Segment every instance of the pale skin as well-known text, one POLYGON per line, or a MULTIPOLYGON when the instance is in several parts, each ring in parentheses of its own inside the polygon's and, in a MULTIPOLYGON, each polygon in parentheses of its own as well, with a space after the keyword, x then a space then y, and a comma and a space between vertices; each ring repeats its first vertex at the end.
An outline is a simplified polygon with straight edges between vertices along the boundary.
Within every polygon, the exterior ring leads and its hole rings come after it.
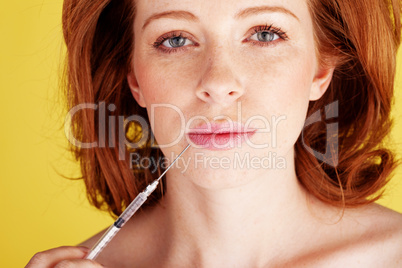
MULTIPOLYGON (((194 159, 197 152, 206 157, 226 157, 233 161, 235 152, 243 157, 247 153, 261 159, 268 150, 286 160, 286 168, 268 168, 228 169, 189 165, 185 171, 175 166, 167 172, 167 190, 163 199, 158 205, 135 215, 94 262, 82 260, 86 250, 76 247, 57 248, 36 255, 27 267, 97 267, 102 264, 108 267, 369 267, 397 267, 402 265, 402 215, 396 212, 376 204, 343 211, 330 206, 316 199, 299 184, 295 172, 293 147, 302 129, 309 101, 317 100, 325 93, 331 80, 334 67, 323 68, 317 64, 311 17, 304 0, 266 1, 261 0, 217 1, 191 0, 155 0, 151 1, 139 0, 137 4, 137 15, 134 23, 135 43, 132 71, 127 78, 135 101, 153 115, 153 132, 159 144, 167 144, 175 140, 184 128, 176 113, 168 110, 152 110, 152 104, 169 103, 179 108, 187 121, 199 114, 211 120, 221 114, 243 123, 254 116, 261 115, 271 121, 272 116, 286 115, 286 119, 280 122, 276 131, 276 145, 263 149, 253 147, 272 139, 272 133, 258 131, 250 140, 253 144, 221 151, 190 147, 183 156, 184 160, 194 159), (169 54, 152 46, 160 36, 173 31, 181 32, 186 43, 174 52, 169 54), (256 43, 263 43, 252 28, 272 24, 287 33, 287 40, 273 34, 271 44, 259 47, 256 43), (266 5, 284 7, 289 13, 278 9, 240 16, 242 10, 266 5), (176 10, 187 11, 186 15, 158 18, 143 26, 149 17, 157 13, 176 10), (236 118, 239 101, 242 107, 242 119, 236 118)), ((184 149, 188 142, 183 135, 175 144, 161 149, 170 160, 184 149)), ((100 237, 100 233, 81 244, 90 248, 100 237)), ((251 127, 264 129, 263 121, 251 121, 251 127)), ((170 50, 168 41, 160 44, 170 50)), ((191 127, 203 122, 194 121, 191 127)))

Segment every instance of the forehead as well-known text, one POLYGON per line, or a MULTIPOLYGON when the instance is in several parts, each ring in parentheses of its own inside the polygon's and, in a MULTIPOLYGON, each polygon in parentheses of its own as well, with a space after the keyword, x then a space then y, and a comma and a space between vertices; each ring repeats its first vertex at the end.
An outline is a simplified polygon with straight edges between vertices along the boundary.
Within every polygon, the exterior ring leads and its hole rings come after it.
MULTIPOLYGON (((149 18, 157 14, 170 11, 188 11, 193 14, 197 18, 196 22, 206 23, 211 22, 216 22, 229 21, 232 19, 239 19, 238 15, 247 9, 255 8, 251 12, 247 12, 247 17, 251 17, 254 15, 261 15, 262 13, 271 14, 271 16, 282 13, 281 15, 288 15, 292 14, 302 23, 310 19, 309 13, 306 0, 271 0, 269 1, 263 0, 181 0, 135 0, 136 6, 136 24, 139 23, 141 28, 149 18), (266 11, 261 11, 261 8, 258 13, 257 7, 264 7, 266 11)), ((241 17, 245 18, 246 16, 241 17)))

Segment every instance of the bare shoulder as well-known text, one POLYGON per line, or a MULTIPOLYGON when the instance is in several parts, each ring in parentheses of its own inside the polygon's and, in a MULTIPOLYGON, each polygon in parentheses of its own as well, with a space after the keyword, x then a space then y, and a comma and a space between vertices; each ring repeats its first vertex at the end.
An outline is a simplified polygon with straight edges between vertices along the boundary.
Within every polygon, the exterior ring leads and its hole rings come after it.
POLYGON ((102 236, 105 232, 106 232, 107 228, 105 228, 98 233, 94 235, 86 240, 80 243, 78 246, 84 246, 90 248, 92 248, 95 244, 102 236))
MULTIPOLYGON (((121 235, 117 234, 100 254, 96 259, 96 261, 103 265, 106 265, 110 267, 116 267, 116 260, 114 260, 115 257, 120 255, 120 252, 119 252, 121 245, 122 240, 121 235)), ((88 248, 92 248, 99 240, 107 230, 108 228, 103 229, 103 230, 96 234, 79 244, 79 246, 84 246, 88 248)))
POLYGON ((383 242, 383 247, 387 246, 386 250, 387 249, 389 253, 395 252, 402 262, 402 214, 398 212, 378 204, 373 204, 373 210, 368 219, 372 219, 371 226, 373 229, 372 233, 374 237, 378 236, 383 238, 378 240, 383 242))
MULTIPOLYGON (((140 237, 133 235, 130 226, 132 224, 126 224, 116 235, 102 251, 96 259, 97 262, 108 267, 130 267, 130 263, 132 264, 133 259, 137 261, 142 258, 136 254, 138 253, 143 254, 142 250, 138 250, 138 240, 140 237), (135 249, 134 251, 130 249, 135 249)), ((105 229, 91 237, 79 244, 81 246, 92 248, 99 240, 107 230, 109 228, 105 228, 105 229)))
POLYGON ((324 231, 317 231, 318 235, 312 235, 310 242, 312 249, 292 260, 291 267, 366 267, 402 267, 402 214, 380 205, 374 203, 363 207, 346 209, 342 220, 333 225, 324 225, 315 229, 324 231))
MULTIPOLYGON (((400 238, 402 235, 402 214, 398 212, 378 204, 374 203, 367 208, 362 214, 363 220, 367 222, 367 226, 371 228, 366 233, 375 235, 376 234, 382 235, 385 240, 391 239, 392 240, 396 240, 395 238, 400 238)), ((402 240, 397 240, 399 242, 402 244, 402 240)))
POLYGON ((351 233, 355 240, 354 246, 348 247, 346 251, 343 251, 346 260, 350 259, 351 263, 363 264, 367 267, 402 267, 402 214, 396 211, 374 203, 354 212, 356 221, 358 227, 354 233, 351 233))
MULTIPOLYGON (((148 267, 142 263, 144 263, 154 259, 157 254, 158 247, 156 246, 160 243, 159 238, 162 236, 157 232, 154 231, 158 229, 160 223, 152 221, 149 216, 149 211, 145 213, 141 212, 137 212, 136 217, 127 222, 110 242, 103 250, 96 259, 97 262, 108 267, 120 267, 118 268, 132 267, 133 262, 138 267, 148 267)), ((94 246, 107 230, 110 227, 108 227, 91 237, 81 243, 80 246, 84 246, 90 248, 94 246)))

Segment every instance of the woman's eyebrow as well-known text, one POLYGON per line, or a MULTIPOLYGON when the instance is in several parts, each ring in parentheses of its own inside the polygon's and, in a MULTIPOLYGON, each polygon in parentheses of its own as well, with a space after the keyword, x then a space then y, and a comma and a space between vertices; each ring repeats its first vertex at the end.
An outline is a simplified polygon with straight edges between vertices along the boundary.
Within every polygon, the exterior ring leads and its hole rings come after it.
POLYGON ((143 31, 148 24, 154 20, 156 20, 162 18, 172 18, 185 20, 190 21, 197 22, 200 20, 195 15, 190 12, 186 11, 165 11, 167 12, 163 12, 155 14, 149 17, 144 23, 142 30, 143 31))
MULTIPOLYGON (((280 6, 261 6, 255 7, 247 8, 238 12, 234 17, 236 19, 242 19, 251 15, 255 15, 263 13, 275 12, 279 12, 290 16, 300 21, 298 17, 293 13, 289 10, 284 7, 280 6)), ((159 13, 154 14, 147 18, 143 24, 142 31, 154 20, 162 18, 172 18, 185 20, 195 22, 199 21, 198 17, 190 12, 186 11, 179 10, 181 11, 176 11, 167 11, 159 13)))
POLYGON ((267 13, 278 12, 286 14, 291 16, 297 20, 300 21, 298 17, 293 13, 289 10, 284 7, 280 6, 260 6, 256 7, 253 7, 245 9, 240 11, 235 15, 235 19, 239 19, 244 18, 251 15, 255 15, 263 13, 267 13))

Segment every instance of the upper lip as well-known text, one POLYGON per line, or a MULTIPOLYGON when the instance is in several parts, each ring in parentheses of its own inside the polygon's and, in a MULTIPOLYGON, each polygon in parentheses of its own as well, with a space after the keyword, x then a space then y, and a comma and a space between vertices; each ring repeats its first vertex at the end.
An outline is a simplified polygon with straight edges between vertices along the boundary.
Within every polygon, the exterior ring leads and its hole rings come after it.
POLYGON ((186 133, 189 134, 215 134, 234 133, 241 133, 252 132, 256 130, 252 128, 247 128, 242 124, 238 122, 228 121, 225 122, 221 123, 210 122, 212 123, 205 123, 192 128, 186 133))

